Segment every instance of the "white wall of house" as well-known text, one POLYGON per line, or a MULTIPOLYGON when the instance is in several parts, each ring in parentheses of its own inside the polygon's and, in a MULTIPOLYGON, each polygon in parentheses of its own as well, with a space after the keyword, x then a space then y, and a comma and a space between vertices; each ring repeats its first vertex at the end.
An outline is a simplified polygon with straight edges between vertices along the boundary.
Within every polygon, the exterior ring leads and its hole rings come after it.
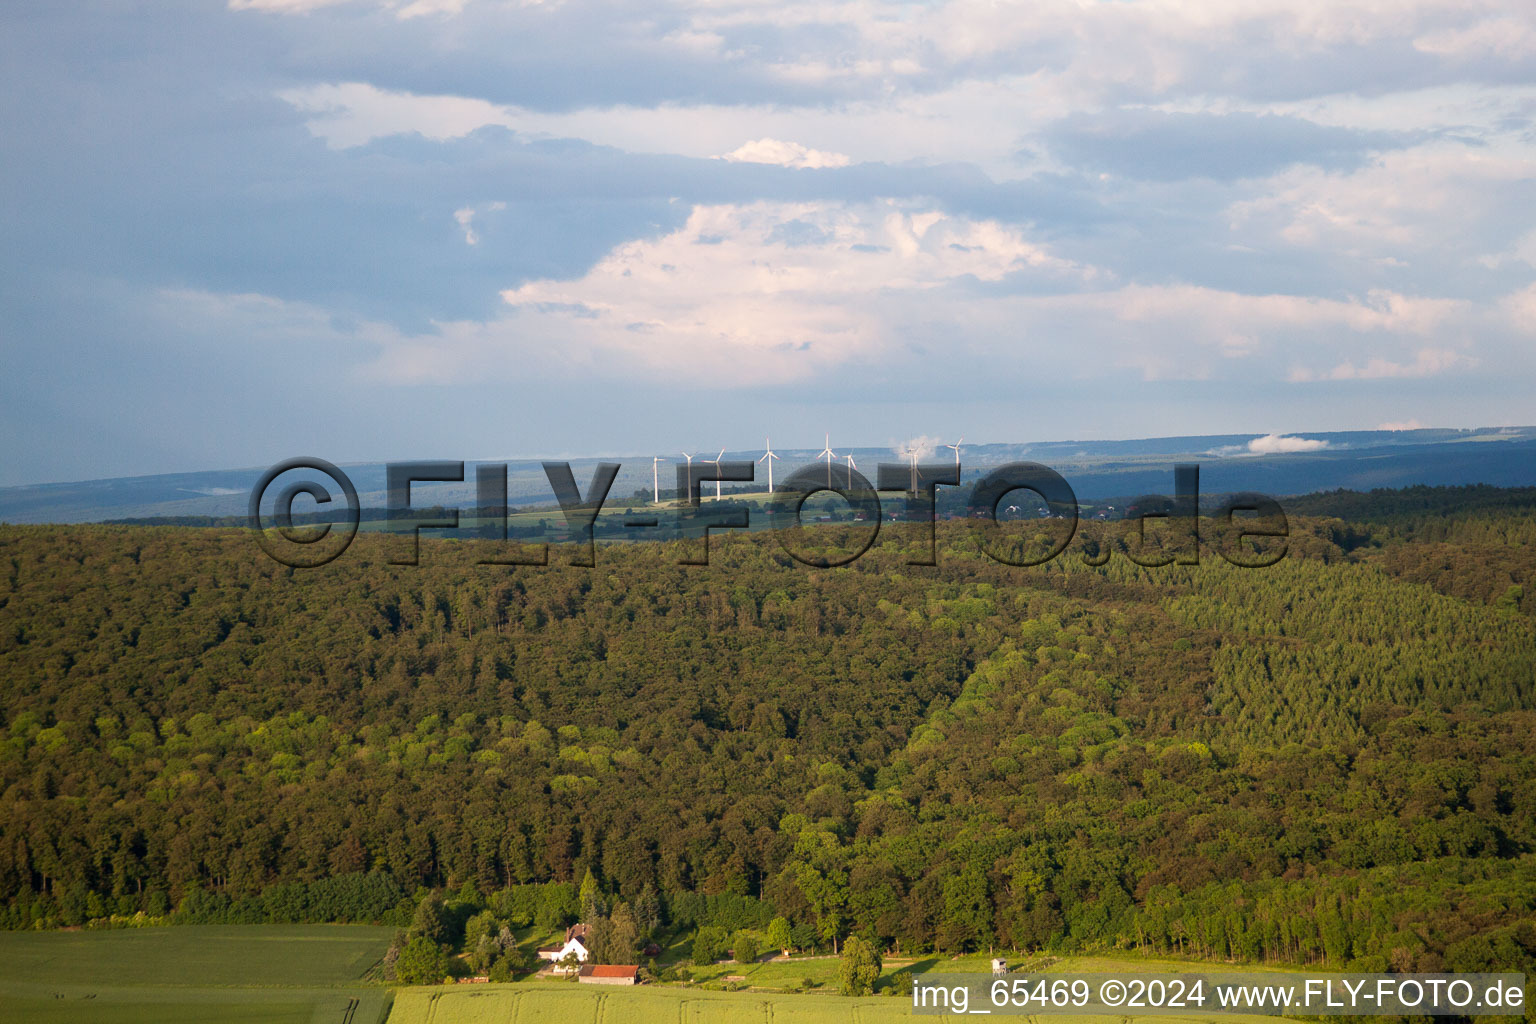
POLYGON ((538 955, 544 959, 558 963, 573 953, 579 961, 584 963, 590 956, 587 949, 580 939, 572 938, 556 951, 540 950, 538 955))

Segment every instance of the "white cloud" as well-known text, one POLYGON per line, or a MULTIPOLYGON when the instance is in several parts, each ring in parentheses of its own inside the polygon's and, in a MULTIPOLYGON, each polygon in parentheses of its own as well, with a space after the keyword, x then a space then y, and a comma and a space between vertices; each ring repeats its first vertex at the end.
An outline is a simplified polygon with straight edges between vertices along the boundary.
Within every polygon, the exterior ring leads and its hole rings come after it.
POLYGON ((576 352, 609 352, 661 372, 670 369, 701 375, 749 373, 755 383, 803 378, 855 358, 874 356, 891 345, 891 307, 903 295, 935 293, 968 281, 999 282, 1013 274, 1038 274, 1043 280, 1086 277, 1090 273, 1054 256, 1013 229, 992 221, 972 220, 909 204, 878 200, 870 203, 762 203, 694 207, 684 227, 660 238, 619 245, 578 281, 534 281, 503 293, 518 325, 576 352))
POLYGON ((1529 336, 1536 335, 1536 284, 1532 284, 1503 298, 1499 303, 1500 314, 1508 327, 1516 333, 1529 336))
POLYGON ((1478 361, 1475 357, 1446 348, 1421 348, 1410 361, 1397 361, 1381 357, 1373 357, 1361 363, 1341 362, 1325 375, 1331 380, 1365 380, 1395 378, 1421 378, 1439 375, 1452 370, 1476 366, 1478 361))
MULTIPOLYGON (((1016 111, 1066 98, 1075 109, 1121 102, 1157 102, 1215 92, 1258 100, 1303 93, 1380 94, 1382 70, 1441 63, 1504 82, 1501 68, 1518 65, 1536 48, 1536 15, 1504 0, 1386 0, 1347 4, 1318 0, 1256 0, 1239 4, 1214 0, 1156 0, 1140 3, 1040 0, 1023 17, 1017 7, 984 0, 955 0, 917 6, 888 0, 832 0, 826 3, 680 1, 632 8, 571 5, 559 26, 590 37, 597 61, 615 44, 632 57, 637 43, 691 60, 719 60, 722 71, 745 69, 758 81, 768 77, 792 87, 816 86, 834 103, 848 96, 889 104, 905 95, 938 92, 964 83, 1027 75, 1029 86, 1017 96, 1016 111)), ((402 19, 431 12, 447 16, 453 31, 470 17, 464 0, 371 0, 402 19)), ((343 0, 231 0, 231 7, 300 13, 343 0)), ((506 14, 525 4, 488 5, 503 28, 526 24, 506 14)), ((1437 78, 1431 66, 1421 72, 1428 81, 1437 78)))
POLYGON ((478 245, 479 237, 473 226, 474 219, 477 214, 483 212, 498 212, 506 209, 506 202, 496 201, 479 207, 469 206, 461 208, 454 212, 454 218, 463 231, 466 244, 472 246, 478 245))
POLYGON ((480 99, 446 95, 421 95, 405 92, 383 90, 362 82, 345 82, 282 90, 277 95, 300 111, 313 115, 306 123, 310 131, 338 150, 358 146, 377 138, 413 132, 438 141, 462 137, 482 127, 492 125, 513 126, 518 120, 514 110, 480 99))
POLYGON ((1462 60, 1484 60, 1490 58, 1520 60, 1536 54, 1536 28, 1528 14, 1523 18, 1513 16, 1492 18, 1476 22, 1469 26, 1428 32, 1414 40, 1414 48, 1425 53, 1462 60))
POLYGON ((414 0, 399 9, 398 18, 407 19, 432 15, 456 15, 461 13, 468 0, 414 0))
POLYGON ((1233 202, 1228 211, 1230 227, 1251 244, 1277 245, 1292 250, 1342 254, 1355 259, 1390 262, 1472 263, 1491 243, 1510 247, 1521 232, 1529 229, 1529 220, 1510 217, 1511 203, 1518 203, 1536 174, 1536 151, 1502 149, 1480 150, 1455 141, 1440 141, 1383 154, 1358 170, 1341 174, 1301 165, 1275 176, 1256 197, 1233 202))
POLYGON ((720 157, 726 161, 771 164, 794 168, 831 168, 847 166, 851 161, 846 155, 807 148, 801 144, 769 138, 753 140, 720 157))
POLYGON ((681 229, 617 246, 578 279, 533 281, 503 291, 508 313, 492 322, 440 325, 434 333, 395 339, 371 371, 390 381, 451 379, 459 368, 500 366, 690 381, 728 390, 807 380, 846 368, 920 359, 976 368, 1028 365, 1032 373, 1065 374, 1079 380, 1108 378, 1129 369, 1148 380, 1268 377, 1296 382, 1426 376, 1470 368, 1479 362, 1471 341, 1453 349, 1430 341, 1449 332, 1469 334, 1488 321, 1488 311, 1466 302, 1379 292, 1352 301, 1288 295, 1252 295, 1188 285, 1118 284, 1100 269, 1073 264, 1008 225, 953 216, 915 203, 757 203, 695 206, 681 229))
POLYGON ((758 161, 753 148, 763 143, 786 148, 789 161, 799 146, 823 167, 874 161, 974 162, 996 176, 1014 176, 1035 159, 1019 154, 1019 136, 1071 111, 1070 103, 1018 78, 1006 76, 996 81, 965 81, 936 91, 892 97, 881 103, 799 106, 784 104, 661 103, 653 106, 620 104, 547 112, 456 95, 435 95, 383 89, 365 82, 334 82, 281 90, 277 96, 309 116, 306 127, 336 150, 356 147, 377 138, 413 133, 439 141, 461 138, 484 126, 502 126, 532 138, 573 138, 637 153, 665 153, 704 159, 738 153, 737 159, 779 164, 780 158, 758 161), (1009 133, 994 130, 999 121, 1013 126, 1009 133), (744 135, 755 136, 759 141, 740 144, 744 135), (791 135, 800 141, 791 144, 777 141, 791 135))
MULTIPOLYGON (((1023 357, 1062 368, 1091 345, 1095 363, 1080 375, 1131 370, 1147 380, 1220 378, 1233 373, 1301 382, 1422 378, 1474 368, 1504 336, 1531 331, 1536 292, 1486 299, 1498 286, 1471 287, 1455 273, 1518 269, 1536 232, 1510 212, 1536 173, 1536 141, 1521 140, 1536 88, 1420 75, 1361 93, 1359 69, 1374 62, 1516 60, 1535 21, 1493 0, 1372 0, 1345 8, 1323 0, 1124 4, 1045 0, 1026 19, 982 0, 959 0, 916 9, 879 0, 816 3, 688 2, 661 23, 616 16, 594 45, 625 39, 626 54, 666 55, 797 84, 817 84, 814 98, 727 100, 707 94, 637 106, 627 101, 548 111, 463 96, 405 93, 351 81, 283 92, 333 148, 409 132, 446 141, 494 124, 528 137, 578 138, 623 149, 818 170, 867 162, 975 162, 998 183, 1032 169, 1063 170, 1045 132, 1058 118, 1087 111, 1153 109, 1286 114, 1333 126, 1408 133, 1424 141, 1383 152, 1350 171, 1298 164, 1274 176, 1203 194, 1108 179, 1062 186, 1081 202, 1094 231, 1061 231, 1048 251, 1038 229, 976 214, 963 218, 930 201, 789 204, 742 201, 695 207, 682 230, 616 247, 576 279, 531 281, 504 291, 508 313, 486 324, 457 324, 401 341, 379 365, 403 379, 449 373, 448 337, 492 356, 505 350, 546 365, 624 365, 660 374, 685 362, 694 376, 731 371, 782 382, 906 348, 938 347, 958 361, 1023 357), (1113 250, 1116 236, 1152 233, 1171 223, 1258 267, 1308 268, 1292 279, 1255 276, 1247 289, 1210 286, 1210 267, 1178 264, 1179 237, 1148 267, 1113 250), (1199 220, 1224 207, 1226 229, 1199 220), (1234 77, 1232 53, 1251 57, 1234 77), (794 38, 794 49, 763 41, 794 38)), ((455 0, 397 0, 394 13, 440 11, 468 27, 474 15, 455 0)), ((481 244, 487 206, 454 211, 466 245, 481 244)), ((1032 200, 996 202, 1022 221, 1032 200)), ((461 42, 450 32, 435 37, 451 51, 461 42)), ((301 5, 322 0, 253 0, 301 5)))
POLYGON ((298 14, 306 13, 320 8, 353 2, 353 0, 229 0, 228 7, 232 10, 253 10, 277 13, 298 14))
MULTIPOLYGON (((459 15, 469 0, 381 0, 374 0, 373 5, 394 10, 397 18, 404 20, 431 15, 459 15)), ((232 10, 252 10, 272 13, 295 14, 305 14, 322 8, 357 2, 359 0, 229 0, 228 6, 232 10)))
POLYGON ((936 455, 940 447, 943 443, 942 439, 925 435, 921 435, 892 446, 893 452, 904 459, 910 459, 915 455, 917 461, 921 462, 936 455))
MULTIPOLYGON (((211 336, 238 336, 269 348, 328 349, 353 355, 353 382, 367 386, 464 385, 499 381, 549 388, 573 381, 645 389, 681 385, 743 395, 777 385, 845 382, 847 396, 867 396, 861 382, 870 374, 927 392, 966 380, 983 394, 1007 380, 1024 387, 1049 379, 1068 389, 1121 388, 1128 369, 1147 379, 1282 379, 1299 345, 1334 354, 1330 369, 1294 375, 1297 381, 1347 381, 1448 372, 1476 364, 1473 351, 1442 353, 1422 342, 1413 350, 1383 308, 1276 296, 1249 296, 1189 287, 1111 286, 1089 290, 1101 277, 1065 262, 1010 229, 899 203, 866 204, 758 204, 695 207, 683 227, 660 237, 620 245, 578 279, 534 281, 505 291, 506 312, 487 320, 446 320, 414 332, 368 320, 339 321, 317 306, 263 296, 176 292, 163 297, 165 322, 203 324, 211 336), (1251 338, 1251 348, 1235 355, 1229 348, 1234 328, 1251 338)), ((1274 434, 1248 445, 1248 454, 1309 450, 1311 439, 1274 434)), ((935 438, 917 438, 918 447, 933 451, 935 438)))
POLYGON ((1270 434, 1251 440, 1246 449, 1252 454, 1273 454, 1307 452, 1325 449, 1330 445, 1327 440, 1306 438, 1274 434, 1270 434))

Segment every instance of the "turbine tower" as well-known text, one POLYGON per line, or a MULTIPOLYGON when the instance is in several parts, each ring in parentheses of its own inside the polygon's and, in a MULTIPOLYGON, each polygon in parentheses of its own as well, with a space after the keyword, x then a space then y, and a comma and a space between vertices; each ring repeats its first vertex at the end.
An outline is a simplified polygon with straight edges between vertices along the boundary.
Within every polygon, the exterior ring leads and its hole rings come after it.
POLYGON ((720 464, 725 450, 723 447, 715 460, 710 460, 716 466, 716 497, 718 501, 721 497, 721 491, 722 481, 718 479, 720 464))
POLYGON ((853 486, 853 473, 856 468, 856 464, 852 455, 849 454, 845 457, 848 465, 848 486, 851 490, 853 486))
POLYGON ((781 458, 771 451, 771 441, 765 436, 765 453, 757 462, 767 462, 768 482, 768 492, 771 496, 773 492, 773 469, 772 471, 773 460, 781 458))
POLYGON ((830 490, 833 486, 832 479, 832 462, 836 457, 834 452, 830 448, 830 443, 829 434, 824 435, 825 441, 825 447, 816 457, 819 459, 824 457, 827 461, 827 486, 830 490))
POLYGON ((666 461, 658 457, 653 457, 653 500, 655 504, 660 505, 659 480, 658 465, 660 461, 666 461))
POLYGON ((678 495, 679 499, 685 502, 691 501, 692 493, 692 486, 694 481, 691 472, 691 463, 694 455, 684 452, 681 453, 687 461, 687 471, 688 493, 678 495))
POLYGON ((964 439, 962 436, 955 444, 943 446, 952 449, 955 453, 957 476, 961 466, 960 457, 960 451, 964 439))
POLYGON ((909 447, 905 453, 910 457, 911 464, 910 493, 916 494, 918 487, 918 458, 919 452, 916 447, 909 447))

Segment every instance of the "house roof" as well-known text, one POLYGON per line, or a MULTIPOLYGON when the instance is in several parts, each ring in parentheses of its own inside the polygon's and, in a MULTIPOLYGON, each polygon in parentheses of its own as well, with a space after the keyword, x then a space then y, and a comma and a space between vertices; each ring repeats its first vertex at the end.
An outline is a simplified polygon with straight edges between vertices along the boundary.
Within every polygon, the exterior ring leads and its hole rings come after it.
POLYGON ((616 978, 632 978, 638 976, 638 965, 588 965, 581 968, 579 973, 581 977, 616 978))

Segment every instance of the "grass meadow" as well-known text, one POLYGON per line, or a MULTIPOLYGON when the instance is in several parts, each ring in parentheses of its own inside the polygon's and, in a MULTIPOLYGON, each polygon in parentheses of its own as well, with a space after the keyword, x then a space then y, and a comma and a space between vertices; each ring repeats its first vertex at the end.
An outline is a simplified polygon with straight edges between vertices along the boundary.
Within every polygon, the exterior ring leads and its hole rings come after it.
MULTIPOLYGON (((389 989, 378 982, 376 968, 391 934, 390 929, 355 926, 182 926, 111 931, 0 932, 0 1024, 423 1024, 752 1024, 880 1024, 914 1018, 909 999, 883 994, 853 1000, 836 994, 836 959, 829 957, 719 964, 696 969, 694 985, 620 988, 540 980, 501 985, 479 984, 389 989), (742 991, 722 991, 724 984, 743 985, 742 991)), ((1172 973, 1202 969, 1197 962, 1130 958, 1071 958, 1051 963, 1052 970, 1172 973)), ((985 956, 888 961, 886 971, 981 973, 990 969, 985 956)), ((1123 1024, 1125 1017, 1062 1017, 1059 1024, 1123 1024)), ((1013 970, 1042 966, 1022 958, 1010 958, 1013 970)), ((1176 1024, 1186 1018, 1160 1017, 1159 1021, 1176 1024)))
MULTIPOLYGON (((669 987, 612 988, 561 982, 501 985, 448 986, 399 990, 387 1024, 639 1024, 892 1024, 919 1021, 960 1021, 962 1015, 915 1015, 907 998, 885 996, 851 999, 832 993, 791 994, 762 992, 723 992, 669 987)), ((1195 1021, 1257 1024, 1270 1018, 1211 1015, 1196 1017, 1159 1016, 1147 1019, 1163 1024, 1191 1024, 1195 1021)), ((1052 1024, 1124 1024, 1128 1017, 1051 1015, 1052 1024)))
POLYGON ((0 1024, 296 1024, 377 1024, 385 1017, 389 992, 370 979, 392 933, 390 929, 359 926, 184 926, 106 931, 0 933, 0 1024))
MULTIPOLYGON (((914 1015, 908 999, 883 994, 855 1000, 836 994, 837 960, 829 957, 749 964, 723 963, 694 970, 695 986, 604 987, 556 981, 426 987, 399 990, 387 1024, 530 1024, 551 1020, 565 1024, 882 1024, 899 1021, 963 1019, 960 1015, 914 1015), (729 979, 738 979, 748 990, 729 992, 711 988, 729 979), (797 992, 807 980, 815 987, 797 992)), ((1183 960, 1167 960, 1129 956, 1123 958, 1077 957, 1055 960, 1049 966, 1054 971, 1172 974, 1213 969, 1213 965, 1183 960)), ((885 975, 904 968, 919 973, 989 973, 990 959, 982 955, 961 957, 887 961, 885 975)), ((1212 1014, 1147 1018, 1162 1024, 1190 1024, 1194 1021, 1258 1024, 1271 1018, 1212 1014)), ((1127 1016, 1051 1015, 1048 1019, 1059 1024, 1126 1024, 1127 1016)), ((1040 964, 1023 957, 1009 957, 1009 968, 1028 970, 1040 964)))

